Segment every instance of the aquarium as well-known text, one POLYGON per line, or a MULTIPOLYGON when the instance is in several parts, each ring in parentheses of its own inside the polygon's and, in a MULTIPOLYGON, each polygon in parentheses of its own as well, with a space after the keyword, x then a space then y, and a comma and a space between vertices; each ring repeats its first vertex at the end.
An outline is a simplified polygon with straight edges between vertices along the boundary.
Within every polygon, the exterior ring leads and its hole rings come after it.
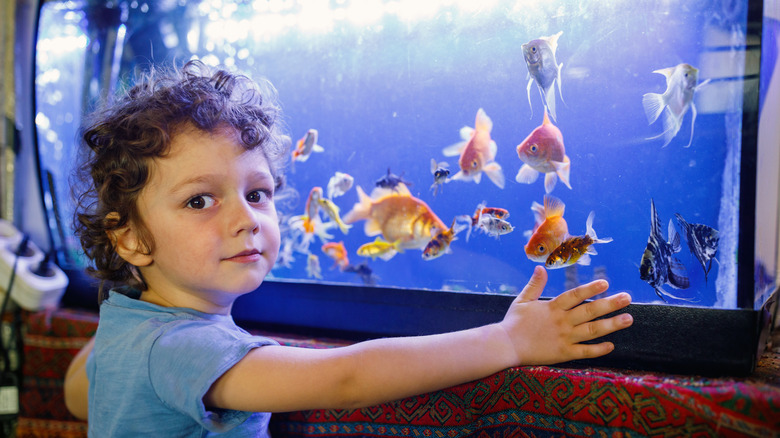
POLYGON ((638 310, 663 319, 664 312, 711 311, 755 315, 777 287, 777 128, 770 120, 777 120, 777 3, 733 0, 657 1, 365 1, 153 1, 43 1, 40 6, 35 54, 35 121, 48 218, 60 263, 76 274, 85 264, 69 224, 72 216, 68 179, 73 170, 78 124, 97 102, 123 90, 150 65, 178 66, 192 58, 270 80, 277 89, 291 141, 286 189, 276 198, 283 238, 279 261, 259 293, 239 301, 234 315, 244 320, 393 334, 428 332, 496 319, 540 263, 548 268, 547 298, 596 278, 608 278, 611 292, 629 291, 638 310))

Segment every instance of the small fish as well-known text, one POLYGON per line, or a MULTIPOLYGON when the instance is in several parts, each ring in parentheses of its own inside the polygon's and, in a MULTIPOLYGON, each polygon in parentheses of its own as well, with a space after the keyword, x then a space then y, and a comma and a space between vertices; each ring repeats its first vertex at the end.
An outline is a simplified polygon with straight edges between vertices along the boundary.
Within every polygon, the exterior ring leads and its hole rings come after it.
POLYGON ((433 192, 433 195, 436 196, 437 192, 450 175, 449 165, 445 162, 441 162, 437 163, 435 159, 431 159, 431 165, 430 169, 432 174, 434 177, 434 182, 430 188, 433 192))
POLYGON ((481 230, 488 235, 498 239, 502 235, 508 234, 513 231, 514 227, 506 220, 488 214, 481 217, 477 226, 481 230))
POLYGON ((338 242, 328 242, 322 245, 321 250, 325 254, 333 260, 334 260, 334 265, 339 267, 343 271, 349 264, 348 254, 343 242, 344 241, 338 242))
POLYGON ((569 177, 570 171, 570 158, 566 155, 561 131, 551 123, 545 110, 543 124, 536 128, 517 146, 516 150, 519 157, 524 163, 518 172, 515 179, 519 183, 531 184, 536 181, 540 173, 545 173, 544 185, 546 193, 551 193, 557 182, 558 178, 570 189, 569 177))
POLYGON ((309 129, 303 137, 297 141, 296 146, 292 152, 292 160, 293 162, 297 161, 304 162, 309 158, 312 152, 323 152, 324 148, 317 143, 318 137, 318 131, 315 129, 309 129))
POLYGON ((586 223, 586 234, 582 236, 576 236, 568 238, 550 253, 545 263, 546 269, 554 269, 566 267, 577 263, 586 266, 590 264, 590 255, 598 254, 592 245, 598 243, 608 243, 612 241, 612 238, 607 238, 599 239, 596 234, 592 226, 595 214, 591 212, 588 217, 586 223))
POLYGON ((679 131, 685 114, 690 107, 692 113, 691 130, 691 136, 686 148, 691 146, 694 130, 694 125, 697 114, 696 108, 693 101, 694 93, 709 82, 709 78, 698 84, 698 76, 699 70, 689 64, 681 63, 674 67, 665 68, 653 71, 665 76, 667 88, 663 94, 651 93, 644 94, 642 98, 643 107, 649 124, 654 123, 666 108, 666 112, 663 121, 663 133, 647 139, 654 139, 663 136, 665 141, 662 147, 667 146, 679 131))
POLYGON ((444 156, 459 156, 459 163, 460 171, 449 179, 480 182, 483 171, 494 184, 503 189, 505 184, 505 178, 501 167, 495 160, 497 149, 497 145, 491 138, 490 134, 492 130, 493 123, 481 107, 476 114, 475 128, 465 127, 460 130, 462 141, 444 148, 443 152, 444 156))
POLYGON ((313 187, 310 192, 305 205, 305 211, 301 218, 303 221, 303 228, 306 233, 310 234, 314 232, 314 221, 319 219, 318 215, 319 213, 320 199, 321 201, 323 193, 321 187, 313 187))
POLYGON ((535 215, 536 225, 524 249, 527 256, 530 260, 540 263, 545 263, 547 258, 551 252, 570 236, 568 232, 568 226, 563 216, 565 208, 565 204, 559 199, 551 195, 544 195, 544 206, 534 202, 531 208, 535 215))
POLYGON ((391 259, 396 254, 403 251, 399 244, 400 240, 391 243, 383 240, 379 236, 373 242, 362 245, 357 249, 357 255, 364 257, 371 257, 374 261, 377 257, 386 261, 391 259))
POLYGON ((348 174, 336 171, 334 175, 330 178, 327 187, 327 191, 328 199, 332 199, 343 195, 353 186, 354 178, 348 174))
POLYGON ((389 167, 386 175, 376 180, 375 185, 377 187, 389 189, 394 190, 399 184, 403 184, 408 187, 412 185, 412 183, 403 179, 402 176, 392 174, 389 167))
POLYGON ((295 248, 295 239, 288 237, 283 240, 275 265, 277 267, 292 268, 292 264, 295 260, 293 253, 295 248))
POLYGON ((545 106, 550 113, 553 119, 557 120, 555 108, 555 93, 552 85, 557 83, 558 93, 561 97, 563 103, 563 98, 561 92, 561 71, 563 63, 557 65, 556 55, 558 40, 564 31, 561 31, 556 34, 551 36, 535 39, 521 46, 523 54, 528 70, 530 76, 527 84, 527 93, 529 105, 532 110, 530 92, 533 82, 535 81, 545 106))
POLYGON ((322 279, 319 258, 314 254, 309 254, 307 259, 307 263, 306 270, 308 277, 311 278, 322 279))
POLYGON ((345 268, 343 272, 348 272, 357 274, 361 279, 365 285, 371 286, 375 285, 378 278, 375 274, 374 276, 372 269, 364 262, 357 265, 350 265, 345 268))
POLYGON ((506 209, 495 207, 487 207, 485 202, 481 202, 477 207, 471 219, 472 226, 477 226, 483 216, 491 216, 497 219, 505 219, 509 217, 509 213, 506 209))
POLYGON ((457 239, 457 234, 470 226, 471 218, 466 215, 455 217, 451 225, 448 229, 440 230, 435 230, 431 239, 425 247, 422 254, 422 258, 427 261, 434 259, 451 252, 450 246, 451 242, 457 239))
POLYGON ((692 299, 676 296, 665 291, 662 287, 666 284, 678 289, 685 289, 689 287, 689 281, 685 267, 680 261, 673 257, 673 254, 679 252, 681 248, 679 235, 676 231, 670 218, 668 229, 668 242, 662 237, 657 211, 651 198, 651 231, 646 248, 641 259, 640 270, 640 278, 650 284, 661 299, 666 302, 665 296, 681 300, 691 301, 692 299))
POLYGON ((364 231, 367 236, 382 235, 386 242, 397 242, 400 249, 423 249, 431 239, 431 231, 435 229, 442 230, 447 228, 425 202, 412 196, 405 184, 401 183, 396 186, 394 190, 380 187, 376 187, 370 196, 366 195, 360 186, 356 186, 359 200, 354 206, 352 210, 345 215, 344 222, 349 224, 362 220, 366 220, 364 231))
POLYGON ((337 224, 342 233, 347 234, 350 226, 344 223, 339 215, 340 210, 338 206, 328 199, 320 196, 317 201, 322 209, 328 216, 331 220, 337 224))
POLYGON ((719 234, 718 230, 703 224, 691 224, 685 221, 680 214, 675 214, 677 220, 683 231, 691 253, 699 260, 705 274, 705 282, 707 281, 707 277, 712 265, 712 261, 717 252, 719 240, 719 234))

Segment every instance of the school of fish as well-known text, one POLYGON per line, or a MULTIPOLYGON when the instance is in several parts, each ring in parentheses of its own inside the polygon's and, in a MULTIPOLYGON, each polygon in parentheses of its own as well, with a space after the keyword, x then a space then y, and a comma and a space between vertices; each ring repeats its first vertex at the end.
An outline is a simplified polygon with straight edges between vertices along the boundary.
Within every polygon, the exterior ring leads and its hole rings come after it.
MULTIPOLYGON (((486 202, 479 203, 473 213, 465 212, 452 218, 448 227, 426 202, 411 193, 412 180, 393 173, 388 166, 386 173, 375 180, 370 195, 359 186, 355 186, 358 200, 343 217, 334 199, 344 196, 354 186, 354 177, 337 170, 327 182, 327 197, 321 187, 313 187, 305 203, 303 214, 290 217, 286 223, 290 235, 284 240, 277 265, 291 268, 295 252, 307 255, 306 272, 310 278, 322 279, 319 257, 310 249, 315 236, 322 241, 320 252, 331 259, 338 271, 357 274, 365 284, 374 284, 378 278, 373 273, 366 259, 388 261, 408 250, 421 250, 423 260, 430 261, 450 253, 459 233, 465 230, 467 243, 475 229, 497 240, 515 229, 508 220, 509 212, 501 206, 488 206, 486 202), (365 260, 355 266, 349 262, 349 252, 342 241, 333 242, 336 229, 346 235, 354 223, 364 221, 363 234, 374 239, 359 246, 354 253, 365 260)), ((566 153, 563 134, 557 125, 556 94, 565 105, 561 91, 563 63, 558 62, 558 49, 563 30, 551 35, 534 38, 520 46, 520 54, 527 68, 526 94, 533 118, 531 89, 535 83, 543 104, 541 124, 530 132, 515 148, 519 161, 515 182, 529 186, 544 174, 542 205, 532 201, 533 228, 525 233, 527 240, 523 248, 528 260, 552 269, 589 265, 592 257, 598 254, 593 245, 611 243, 613 238, 598 238, 593 226, 595 211, 588 213, 584 235, 572 235, 564 218, 565 203, 552 194, 559 180, 571 191, 571 159, 566 153)), ((457 166, 452 170, 446 161, 430 158, 431 192, 433 197, 442 192, 443 186, 454 181, 481 183, 483 173, 499 190, 506 187, 503 167, 496 161, 498 146, 492 138, 493 122, 483 108, 478 107, 473 126, 464 126, 459 131, 460 141, 442 148, 442 156, 457 157, 457 166)), ((663 147, 668 146, 680 131, 686 112, 691 112, 690 137, 685 147, 692 146, 697 112, 693 97, 710 79, 699 82, 699 70, 686 62, 653 71, 666 77, 666 88, 663 93, 645 92, 641 102, 649 125, 662 118, 663 131, 647 140, 663 138, 663 147)), ((689 301, 695 299, 687 295, 667 292, 666 287, 682 290, 690 287, 686 267, 673 255, 681 250, 680 238, 670 218, 666 240, 662 235, 655 203, 651 198, 651 232, 639 266, 640 278, 649 284, 662 301, 670 299, 689 301)), ((677 212, 676 218, 691 253, 700 262, 706 281, 718 248, 718 230, 706 225, 689 223, 677 212)), ((315 153, 322 154, 326 151, 319 143, 319 131, 311 128, 296 143, 291 156, 292 164, 305 162, 315 153)))

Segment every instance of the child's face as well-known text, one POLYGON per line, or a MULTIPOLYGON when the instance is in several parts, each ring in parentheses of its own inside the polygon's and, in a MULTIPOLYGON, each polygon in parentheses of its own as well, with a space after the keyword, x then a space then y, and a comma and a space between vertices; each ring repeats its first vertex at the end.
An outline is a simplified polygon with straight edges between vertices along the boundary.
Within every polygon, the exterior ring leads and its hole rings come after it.
POLYGON ((164 302, 214 313, 229 311, 234 300, 242 294, 255 290, 274 265, 280 245, 280 235, 275 207, 273 202, 274 182, 267 161, 259 148, 248 152, 241 146, 234 132, 226 131, 211 135, 188 127, 173 137, 169 154, 152 162, 150 180, 138 199, 140 214, 154 240, 151 263, 140 268, 149 289, 143 293, 153 302, 162 297, 164 302))

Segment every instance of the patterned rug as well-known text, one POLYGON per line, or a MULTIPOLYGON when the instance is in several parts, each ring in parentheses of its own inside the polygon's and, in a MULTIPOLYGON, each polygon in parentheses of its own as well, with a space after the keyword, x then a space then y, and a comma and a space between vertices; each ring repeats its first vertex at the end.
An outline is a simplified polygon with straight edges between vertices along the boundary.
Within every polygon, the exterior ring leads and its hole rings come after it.
MULTIPOLYGON (((753 374, 746 378, 709 378, 607 369, 570 369, 554 367, 521 367, 509 369, 483 379, 444 390, 358 410, 314 410, 273 415, 271 429, 275 437, 386 436, 431 437, 631 437, 639 436, 676 437, 682 436, 780 437, 780 343, 778 337, 772 347, 767 349, 753 374)), ((24 386, 21 396, 21 412, 17 429, 17 437, 86 437, 86 423, 77 420, 65 410, 62 392, 62 381, 68 363, 94 332, 97 322, 96 314, 64 309, 27 315, 25 342, 24 386)), ((339 341, 272 335, 283 344, 316 348, 327 348, 346 344, 339 341)))

